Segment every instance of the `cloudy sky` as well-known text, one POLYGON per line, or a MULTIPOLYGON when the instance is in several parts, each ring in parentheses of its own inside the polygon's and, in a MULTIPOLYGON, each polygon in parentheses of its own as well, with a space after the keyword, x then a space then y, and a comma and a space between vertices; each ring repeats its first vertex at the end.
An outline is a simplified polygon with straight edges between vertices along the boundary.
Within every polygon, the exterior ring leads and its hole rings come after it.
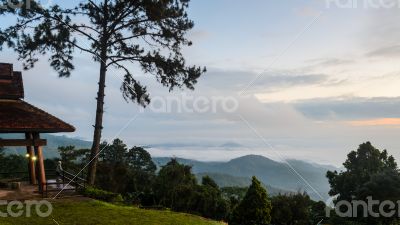
MULTIPOLYGON (((195 27, 188 35, 195 45, 183 51, 189 63, 208 67, 208 71, 199 81, 195 91, 182 90, 171 93, 135 67, 131 67, 139 79, 148 86, 153 102, 146 110, 124 101, 119 90, 122 77, 118 71, 110 71, 107 82, 104 128, 104 139, 111 140, 117 136, 130 145, 150 146, 149 150, 153 155, 186 157, 201 160, 225 160, 248 154, 260 154, 274 159, 297 158, 321 163, 338 165, 343 162, 348 152, 357 148, 360 143, 370 140, 377 148, 386 149, 400 160, 400 143, 399 139, 400 123, 400 43, 400 2, 392 0, 352 1, 360 4, 349 6, 346 1, 324 0, 238 0, 191 0, 189 15, 195 22, 195 27)), ((76 127, 78 131, 68 135, 90 140, 92 135, 95 109, 95 99, 99 66, 85 53, 77 52, 74 61, 76 69, 70 78, 58 78, 56 73, 50 68, 45 56, 32 70, 24 72, 26 100, 62 118, 76 127)), ((15 70, 22 69, 13 51, 5 50, 0 56, 0 61, 14 63, 15 70)))

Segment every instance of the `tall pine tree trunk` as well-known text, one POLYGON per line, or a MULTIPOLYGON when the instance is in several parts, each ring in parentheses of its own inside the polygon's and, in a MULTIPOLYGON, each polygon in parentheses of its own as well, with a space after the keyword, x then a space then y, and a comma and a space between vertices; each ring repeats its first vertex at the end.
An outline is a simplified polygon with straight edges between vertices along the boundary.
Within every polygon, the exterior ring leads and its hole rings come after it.
POLYGON ((98 156, 100 149, 101 136, 103 127, 104 99, 105 95, 105 91, 106 71, 107 71, 106 64, 107 57, 106 56, 106 52, 104 51, 101 56, 101 62, 99 80, 98 87, 97 102, 96 117, 95 121, 93 138, 93 142, 91 150, 90 160, 88 172, 87 179, 88 184, 93 185, 95 181, 96 172, 97 166, 98 156))
POLYGON ((91 151, 90 161, 87 178, 88 185, 94 185, 95 181, 97 167, 98 157, 100 150, 100 145, 103 126, 104 101, 105 93, 105 87, 107 68, 107 51, 108 35, 107 26, 109 17, 108 16, 108 0, 104 0, 103 8, 104 16, 102 26, 102 35, 100 39, 101 44, 100 57, 100 73, 99 77, 97 101, 96 117, 95 121, 94 130, 93 141, 91 151))

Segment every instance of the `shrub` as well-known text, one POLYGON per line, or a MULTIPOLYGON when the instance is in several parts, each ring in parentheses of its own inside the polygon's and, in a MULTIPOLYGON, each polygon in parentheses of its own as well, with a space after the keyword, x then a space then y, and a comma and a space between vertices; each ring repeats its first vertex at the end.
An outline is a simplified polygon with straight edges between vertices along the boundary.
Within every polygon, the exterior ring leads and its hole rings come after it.
POLYGON ((95 199, 113 203, 122 202, 123 200, 122 196, 119 194, 102 190, 91 187, 86 187, 82 192, 83 195, 87 197, 95 199))

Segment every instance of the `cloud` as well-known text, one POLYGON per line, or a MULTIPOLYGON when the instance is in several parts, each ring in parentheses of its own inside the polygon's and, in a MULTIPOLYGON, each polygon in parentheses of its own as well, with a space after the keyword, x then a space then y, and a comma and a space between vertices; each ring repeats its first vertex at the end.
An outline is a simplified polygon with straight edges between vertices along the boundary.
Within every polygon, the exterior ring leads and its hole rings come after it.
POLYGON ((246 92, 254 93, 255 92, 271 92, 298 86, 321 85, 332 85, 338 82, 336 79, 331 79, 329 75, 322 74, 301 72, 292 70, 277 70, 266 72, 261 74, 249 71, 221 70, 214 70, 212 69, 200 79, 199 84, 207 84, 208 87, 212 87, 219 91, 221 86, 224 88, 224 92, 242 92, 243 89, 247 87, 246 92), (253 84, 249 82, 254 81, 253 84))
POLYGON ((385 57, 389 58, 400 57, 400 45, 393 45, 395 46, 390 46, 381 48, 371 51, 367 53, 366 54, 367 57, 385 57))
POLYGON ((310 85, 319 84, 327 82, 329 77, 327 75, 321 74, 290 74, 280 73, 278 72, 274 74, 269 74, 261 75, 260 79, 257 82, 254 86, 262 88, 272 89, 287 88, 295 86, 303 86, 310 85))
POLYGON ((298 15, 304 17, 314 17, 319 15, 320 13, 321 15, 321 11, 315 8, 308 6, 306 6, 295 10, 298 15))
POLYGON ((313 64, 312 67, 332 67, 337 66, 348 65, 356 62, 355 61, 355 60, 343 58, 317 58, 319 59, 306 60, 306 63, 309 63, 313 64))
MULTIPOLYGON (((350 103, 341 105, 347 101, 332 100, 332 104, 322 104, 326 99, 305 102, 301 105, 278 102, 265 104, 252 95, 239 96, 238 92, 250 81, 259 74, 250 71, 220 70, 210 68, 208 73, 201 77, 194 91, 180 90, 171 93, 159 84, 150 76, 140 76, 140 80, 147 84, 152 98, 176 98, 184 93, 191 96, 211 98, 218 96, 234 97, 239 103, 238 109, 233 114, 222 111, 201 113, 197 112, 176 112, 160 113, 149 111, 140 112, 140 107, 135 104, 123 102, 119 88, 122 81, 116 77, 116 73, 110 72, 107 81, 103 139, 110 140, 116 136, 125 141, 129 146, 138 145, 154 145, 165 143, 175 143, 174 147, 159 146, 149 150, 154 154, 168 156, 174 155, 197 159, 213 159, 226 160, 233 157, 249 154, 261 154, 268 157, 277 158, 276 152, 271 147, 286 157, 295 158, 304 158, 333 163, 341 162, 350 148, 366 140, 377 141, 390 144, 387 148, 396 146, 386 131, 366 131, 364 127, 338 122, 330 116, 329 112, 333 111, 336 117, 351 118, 346 121, 368 119, 364 114, 375 112, 375 118, 388 118, 397 116, 379 113, 379 110, 396 113, 395 109, 400 108, 396 104, 389 109, 389 104, 383 104, 386 108, 379 106, 351 110, 350 103), (233 141, 245 147, 236 148, 220 148, 224 144, 233 141), (338 154, 333 158, 326 155, 332 150, 338 154), (269 146, 255 133, 253 128, 267 141, 269 146), (249 123, 250 127, 240 118, 244 118, 249 123), (319 122, 320 118, 326 119, 323 124, 319 122), (127 128, 119 132, 127 124, 127 128), (136 120, 130 120, 137 115, 136 120)), ((70 135, 84 137, 90 141, 93 129, 98 70, 97 65, 84 60, 79 60, 71 77, 67 79, 60 79, 47 65, 45 61, 32 70, 24 72, 24 77, 27 100, 32 103, 76 126, 77 132, 70 135)), ((256 91, 277 91, 299 86, 304 87, 329 84, 333 82, 330 76, 320 73, 310 73, 291 70, 279 70, 263 74, 252 89, 256 91)))
POLYGON ((190 31, 190 33, 188 35, 188 39, 192 41, 196 41, 195 42, 203 40, 208 38, 212 35, 211 34, 209 31, 205 30, 202 30, 197 29, 190 31))
MULTIPOLYGON (((364 31, 359 33, 359 39, 363 48, 369 51, 376 49, 381 49, 390 48, 390 46, 397 46, 400 35, 400 16, 398 7, 391 7, 393 8, 384 8, 372 10, 368 10, 364 21, 366 22, 364 31)), ((391 2, 398 6, 399 1, 395 0, 385 0, 389 3, 391 2)), ((391 51, 390 49, 387 49, 386 52, 391 51)))
POLYGON ((363 120, 357 120, 349 121, 347 122, 353 126, 383 126, 400 125, 400 118, 377 118, 379 119, 363 120))
POLYGON ((350 97, 345 97, 341 98, 325 98, 305 100, 294 103, 294 107, 307 117, 312 119, 321 120, 340 120, 384 118, 396 118, 400 113, 400 97, 386 98, 372 98, 350 97))

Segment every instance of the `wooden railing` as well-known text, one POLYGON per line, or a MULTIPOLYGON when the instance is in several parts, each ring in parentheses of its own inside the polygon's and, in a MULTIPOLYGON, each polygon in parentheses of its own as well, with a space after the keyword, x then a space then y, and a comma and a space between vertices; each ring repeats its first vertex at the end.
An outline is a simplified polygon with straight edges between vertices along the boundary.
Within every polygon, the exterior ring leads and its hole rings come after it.
POLYGON ((70 190, 75 191, 86 188, 86 181, 85 179, 81 177, 64 170, 62 170, 62 172, 58 174, 54 171, 53 170, 54 173, 49 176, 49 175, 46 177, 51 177, 52 175, 56 182, 47 182, 47 183, 43 185, 44 189, 42 192, 42 197, 48 197, 49 192, 72 191, 70 190), (49 188, 49 186, 54 186, 57 188, 49 188))

